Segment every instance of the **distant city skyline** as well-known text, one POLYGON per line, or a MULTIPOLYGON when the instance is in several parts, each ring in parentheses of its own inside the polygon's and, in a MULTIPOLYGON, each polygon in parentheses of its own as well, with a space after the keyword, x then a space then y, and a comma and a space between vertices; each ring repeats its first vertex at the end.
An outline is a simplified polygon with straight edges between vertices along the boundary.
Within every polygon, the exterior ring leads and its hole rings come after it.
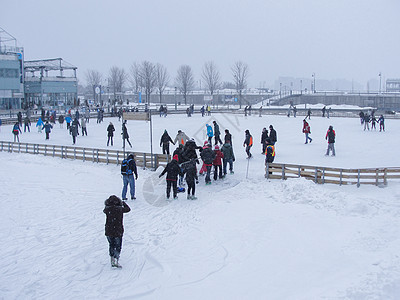
POLYGON ((316 88, 326 80, 347 86, 349 82, 366 90, 368 81, 372 91, 381 73, 382 89, 386 78, 400 78, 400 49, 398 13, 400 9, 400 2, 395 0, 375 1, 371 0, 333 1, 310 0, 292 1, 252 0, 236 3, 226 0, 213 1, 205 0, 200 2, 171 0, 138 1, 118 0, 112 3, 92 0, 82 1, 73 0, 62 2, 46 0, 34 1, 20 0, 1 3, 0 26, 17 38, 19 46, 25 47, 25 60, 61 57, 77 67, 80 83, 84 83, 86 70, 98 70, 106 78, 112 65, 123 68, 128 72, 132 63, 144 61, 163 64, 168 70, 172 86, 178 67, 184 64, 191 66, 197 83, 201 78, 201 71, 205 62, 212 61, 218 66, 222 81, 234 81, 230 68, 238 60, 249 65, 248 87, 264 86, 275 89, 280 77, 306 78, 311 81, 314 73, 316 77, 316 88))

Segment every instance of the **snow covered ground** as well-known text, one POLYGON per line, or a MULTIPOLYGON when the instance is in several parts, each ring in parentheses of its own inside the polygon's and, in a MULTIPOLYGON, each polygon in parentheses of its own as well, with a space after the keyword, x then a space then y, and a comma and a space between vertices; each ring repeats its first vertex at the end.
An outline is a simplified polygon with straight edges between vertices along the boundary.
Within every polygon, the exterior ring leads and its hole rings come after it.
MULTIPOLYGON (((179 128, 200 142, 205 138, 205 123, 216 119, 222 130, 229 128, 232 133, 236 158, 235 174, 206 187, 202 177, 196 191, 199 200, 187 201, 183 195, 167 205, 162 201, 165 185, 164 179, 158 179, 158 173, 140 169, 137 184, 137 201, 127 201, 133 210, 124 217, 125 232, 120 262, 124 267, 119 271, 109 266, 108 244, 104 234, 104 199, 113 194, 120 196, 122 183, 117 166, 30 155, 0 152, 1 208, 0 234, 3 258, 1 262, 0 299, 290 299, 398 299, 400 295, 400 182, 390 181, 388 187, 319 185, 304 179, 266 181, 259 141, 262 128, 273 124, 278 133, 276 162, 295 163, 324 166, 365 167, 399 166, 399 160, 394 150, 398 148, 397 133, 400 129, 400 120, 387 120, 387 132, 363 132, 358 119, 312 118, 310 122, 313 142, 304 146, 301 118, 216 115, 211 119, 197 115, 191 118, 177 115, 164 118, 154 117, 154 149, 159 152, 159 137, 166 128, 173 138, 179 128), (325 157, 326 146, 325 133, 330 124, 337 132, 336 157, 325 157), (246 179, 247 162, 242 145, 246 128, 254 135, 253 159, 249 163, 249 173, 246 179)), ((77 146, 106 148, 106 128, 110 119, 99 125, 92 120, 88 126, 89 137, 78 137, 77 146)), ((149 151, 149 124, 142 121, 127 121, 134 151, 149 151)), ((71 145, 73 140, 64 129, 56 125, 48 143, 71 145)), ((22 142, 45 143, 44 135, 35 130, 20 137, 22 142)), ((12 141, 11 126, 1 126, 0 140, 12 141)), ((121 148, 121 140, 117 134, 115 149, 121 148)), ((116 119, 111 119, 118 131, 120 124, 116 119)))

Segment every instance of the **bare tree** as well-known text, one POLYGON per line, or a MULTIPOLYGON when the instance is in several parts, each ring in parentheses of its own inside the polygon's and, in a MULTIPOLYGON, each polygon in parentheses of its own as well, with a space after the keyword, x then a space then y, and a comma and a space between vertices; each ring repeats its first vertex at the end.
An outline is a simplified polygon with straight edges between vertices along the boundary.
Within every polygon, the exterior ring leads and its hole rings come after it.
POLYGON ((150 96, 156 84, 156 68, 154 64, 150 62, 146 61, 141 62, 140 70, 140 74, 143 87, 144 87, 146 99, 146 103, 150 103, 150 96))
POLYGON ((160 102, 161 104, 162 102, 162 95, 169 81, 169 76, 166 68, 162 65, 158 63, 156 66, 155 70, 156 74, 156 86, 159 94, 160 102))
POLYGON ((122 92, 124 85, 127 79, 127 75, 124 69, 114 66, 110 68, 109 75, 109 82, 113 91, 114 97, 114 101, 117 99, 116 94, 122 92))
POLYGON ((242 101, 242 97, 243 89, 245 89, 247 85, 247 79, 249 74, 248 65, 242 62, 243 61, 238 61, 236 62, 235 62, 231 69, 233 77, 234 77, 234 81, 236 89, 239 95, 239 103, 241 109, 242 101))
POLYGON ((205 82, 206 87, 207 87, 210 92, 212 96, 216 90, 219 89, 220 85, 220 75, 214 62, 210 61, 205 63, 203 69, 202 73, 202 77, 205 82))
POLYGON ((86 81, 89 89, 93 91, 93 100, 96 101, 96 95, 95 90, 97 86, 101 85, 102 77, 102 75, 99 71, 95 70, 87 70, 86 75, 86 81))
POLYGON ((187 103, 187 96, 190 91, 193 90, 194 86, 194 79, 192 70, 190 66, 186 65, 181 65, 177 71, 176 84, 178 88, 183 95, 184 99, 186 105, 187 103))
POLYGON ((136 95, 141 90, 143 86, 142 79, 140 71, 140 65, 136 62, 132 64, 130 68, 130 82, 135 93, 136 95))

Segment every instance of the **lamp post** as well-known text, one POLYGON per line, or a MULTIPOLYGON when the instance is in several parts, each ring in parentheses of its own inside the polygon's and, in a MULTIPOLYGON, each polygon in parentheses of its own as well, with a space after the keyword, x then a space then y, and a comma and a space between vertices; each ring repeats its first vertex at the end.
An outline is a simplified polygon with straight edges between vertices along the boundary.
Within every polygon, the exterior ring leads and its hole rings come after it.
POLYGON ((312 92, 315 93, 316 92, 315 81, 315 74, 313 71, 312 75, 313 81, 313 85, 312 92))
POLYGON ((280 83, 279 97, 281 99, 282 85, 282 83, 280 83))
POLYGON ((379 94, 381 94, 381 77, 382 75, 380 71, 378 75, 379 75, 379 94))
POLYGON ((175 87, 174 99, 175 103, 175 111, 177 111, 177 102, 176 97, 177 91, 177 87, 175 87))
POLYGON ((302 96, 302 80, 300 80, 300 90, 302 96))

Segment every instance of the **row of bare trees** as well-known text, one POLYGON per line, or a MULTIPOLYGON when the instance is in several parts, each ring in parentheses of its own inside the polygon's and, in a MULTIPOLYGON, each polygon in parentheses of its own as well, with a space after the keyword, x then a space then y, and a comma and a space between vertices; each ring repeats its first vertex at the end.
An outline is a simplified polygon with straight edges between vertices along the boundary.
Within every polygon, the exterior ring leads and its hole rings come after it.
MULTIPOLYGON (((144 61, 140 63, 135 62, 131 65, 129 74, 126 73, 124 69, 115 66, 111 67, 107 78, 108 82, 108 86, 114 94, 114 99, 116 99, 116 94, 121 92, 128 81, 136 95, 140 92, 144 93, 146 103, 150 103, 150 95, 155 92, 159 95, 160 104, 162 101, 162 96, 171 79, 165 66, 159 63, 155 64, 148 61, 144 61)), ((182 65, 178 68, 175 80, 175 86, 183 96, 185 104, 187 104, 187 96, 195 87, 195 81, 192 69, 189 65, 182 65)), ((201 75, 206 88, 212 96, 222 85, 220 74, 216 65, 213 61, 209 61, 204 64, 201 75)), ((241 61, 236 61, 231 68, 233 78, 234 86, 239 96, 239 104, 241 105, 242 94, 247 85, 247 81, 249 74, 249 69, 247 64, 241 61)), ((89 88, 93 90, 94 99, 96 94, 95 89, 100 86, 103 79, 102 74, 95 70, 88 70, 86 73, 86 80, 89 88)))

